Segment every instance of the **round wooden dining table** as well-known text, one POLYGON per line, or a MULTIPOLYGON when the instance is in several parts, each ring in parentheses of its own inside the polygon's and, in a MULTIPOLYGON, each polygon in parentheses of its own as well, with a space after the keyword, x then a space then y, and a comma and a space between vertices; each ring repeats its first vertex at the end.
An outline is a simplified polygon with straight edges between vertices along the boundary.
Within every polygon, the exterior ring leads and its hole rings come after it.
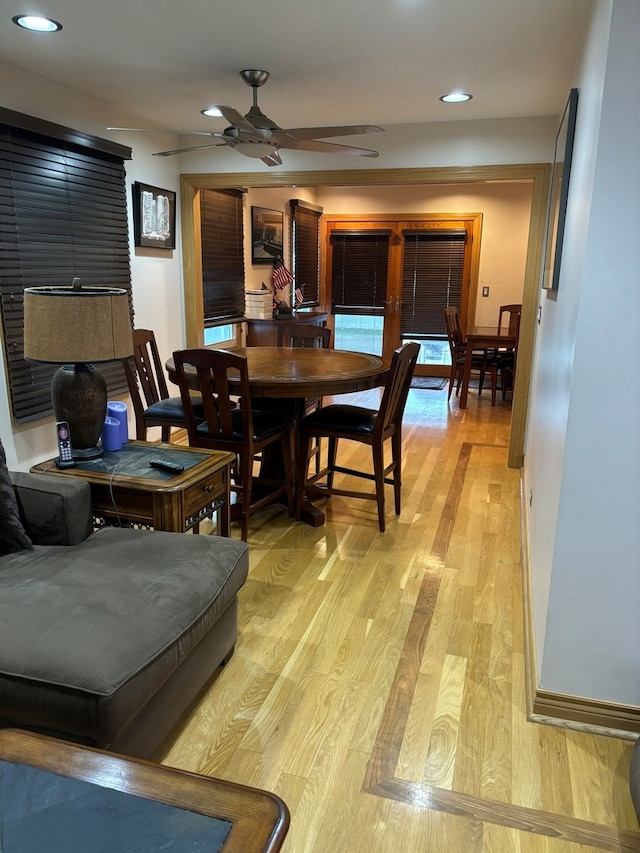
MULTIPOLYGON (((385 384, 389 366, 381 357, 372 354, 343 350, 296 347, 292 348, 264 347, 232 347, 229 351, 246 357, 250 388, 256 409, 277 407, 279 411, 288 411, 299 423, 304 413, 305 399, 311 397, 319 397, 368 390, 385 384)), ((315 527, 324 524, 325 519, 324 512, 306 500, 303 512, 303 520, 315 527)), ((165 364, 169 379, 177 385, 177 380, 174 362, 171 357, 165 364)), ((198 388, 194 377, 194 389, 198 388)))
MULTIPOLYGON (((248 347, 244 348, 233 347, 229 351, 246 357, 252 397, 289 398, 303 400, 307 397, 339 394, 370 389, 384 384, 389 365, 384 363, 381 357, 371 354, 342 350, 309 348, 248 347)), ((170 381, 177 383, 175 367, 171 357, 165 364, 170 381)))

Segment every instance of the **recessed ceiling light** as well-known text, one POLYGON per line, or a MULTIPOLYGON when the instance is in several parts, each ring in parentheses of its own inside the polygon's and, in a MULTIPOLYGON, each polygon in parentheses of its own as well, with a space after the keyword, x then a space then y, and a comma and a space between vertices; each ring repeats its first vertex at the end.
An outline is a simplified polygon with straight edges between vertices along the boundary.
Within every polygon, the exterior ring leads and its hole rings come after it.
POLYGON ((470 94, 462 92, 455 91, 439 97, 439 100, 446 103, 459 103, 471 100, 473 96, 470 94))
POLYGON ((219 108, 215 106, 205 109, 201 110, 201 114, 210 117, 221 117, 222 114, 219 108))
POLYGON ((62 29, 62 25, 54 20, 46 17, 33 15, 17 15, 11 19, 17 25, 28 30, 36 32, 55 32, 62 29))

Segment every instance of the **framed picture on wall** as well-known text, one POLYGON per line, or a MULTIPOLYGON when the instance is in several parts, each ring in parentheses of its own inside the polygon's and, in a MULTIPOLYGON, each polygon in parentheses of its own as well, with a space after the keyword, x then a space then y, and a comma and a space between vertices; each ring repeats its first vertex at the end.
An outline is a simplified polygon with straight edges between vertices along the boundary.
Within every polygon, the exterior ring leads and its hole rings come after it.
POLYGON ((569 95, 558 130, 555 143, 554 158, 551 174, 545 244, 543 280, 543 287, 548 290, 557 290, 558 286, 565 224, 566 210, 575 131, 578 97, 578 89, 573 88, 569 95))
POLYGON ((252 226, 252 264, 272 264, 279 258, 283 258, 283 241, 284 217, 283 212, 264 208, 252 206, 251 210, 252 214, 251 220, 252 226))
POLYGON ((161 249, 175 249, 175 214, 176 196, 175 192, 138 182, 132 184, 133 202, 134 246, 161 249))

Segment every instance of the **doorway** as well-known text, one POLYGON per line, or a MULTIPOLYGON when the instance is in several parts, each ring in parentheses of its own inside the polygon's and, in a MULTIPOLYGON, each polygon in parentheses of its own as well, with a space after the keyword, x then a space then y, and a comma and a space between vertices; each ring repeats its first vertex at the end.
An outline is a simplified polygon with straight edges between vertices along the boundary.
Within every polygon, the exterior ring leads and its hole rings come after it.
POLYGON ((547 163, 478 166, 302 171, 231 172, 182 174, 180 180, 180 199, 186 332, 187 346, 202 346, 204 337, 202 321, 202 299, 198 265, 199 247, 197 237, 198 194, 201 189, 246 186, 256 188, 306 186, 341 187, 362 186, 462 185, 498 181, 530 181, 532 185, 531 211, 524 282, 523 305, 519 342, 518 373, 514 389, 508 465, 515 468, 522 466, 533 349, 539 293, 544 231, 546 219, 550 167, 547 163))
POLYGON ((468 316, 473 316, 475 308, 482 213, 455 216, 451 214, 414 215, 410 218, 398 218, 397 214, 325 217, 323 246, 324 290, 335 321, 334 340, 336 348, 371 352, 389 359, 396 348, 413 340, 422 346, 415 374, 426 376, 448 376, 450 371, 450 354, 444 322, 444 309, 450 305, 458 306, 464 323, 468 316))

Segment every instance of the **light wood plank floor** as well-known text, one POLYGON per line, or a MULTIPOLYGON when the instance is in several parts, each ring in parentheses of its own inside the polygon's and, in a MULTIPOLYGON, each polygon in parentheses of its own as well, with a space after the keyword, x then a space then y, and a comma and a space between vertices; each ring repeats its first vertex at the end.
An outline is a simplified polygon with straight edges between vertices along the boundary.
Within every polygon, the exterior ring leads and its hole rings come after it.
MULTIPOLYGON (((290 521, 282 509, 266 511, 250 521, 250 577, 240 593, 239 638, 234 657, 194 707, 163 756, 166 764, 273 790, 287 802, 293 818, 284 849, 288 853, 422 851, 469 853, 545 853, 640 850, 640 835, 627 788, 632 742, 529 722, 526 718, 520 545, 519 472, 506 468, 510 404, 491 406, 488 392, 479 400, 472 391, 467 411, 446 403, 446 391, 411 390, 405 416, 403 512, 396 520, 389 488, 386 534, 378 533, 375 503, 336 497, 327 505, 327 525, 316 529, 290 521)), ((345 464, 366 464, 368 449, 345 446, 345 464)), ((359 398, 364 405, 377 405, 377 391, 359 398)))

